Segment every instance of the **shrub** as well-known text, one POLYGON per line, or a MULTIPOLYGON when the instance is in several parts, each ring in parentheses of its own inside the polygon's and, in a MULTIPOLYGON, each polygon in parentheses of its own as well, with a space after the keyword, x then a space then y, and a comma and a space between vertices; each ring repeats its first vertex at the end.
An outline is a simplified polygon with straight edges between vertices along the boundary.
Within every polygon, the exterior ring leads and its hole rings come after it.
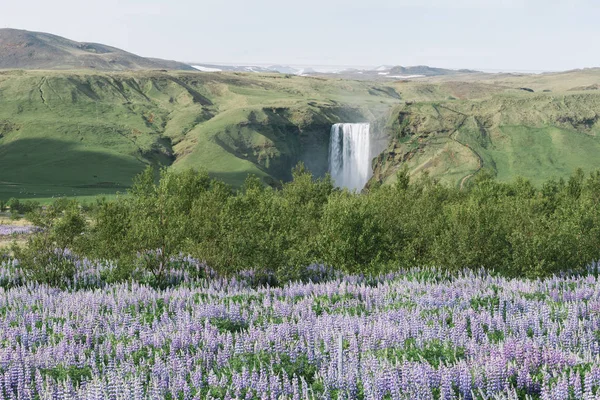
POLYGON ((170 259, 187 249, 192 237, 194 220, 189 217, 197 198, 211 186, 211 180, 206 172, 195 172, 191 170, 183 173, 177 173, 163 169, 160 174, 160 180, 156 183, 154 171, 150 167, 136 178, 128 197, 119 197, 115 202, 101 202, 92 214, 94 221, 88 240, 81 249, 86 253, 97 258, 118 259, 124 276, 130 274, 136 269, 142 268, 154 275, 156 281, 161 281, 170 265, 170 259))
POLYGON ((73 277, 75 273, 75 259, 69 249, 77 247, 77 242, 82 239, 82 235, 85 229, 86 222, 75 201, 71 201, 67 203, 62 202, 48 207, 44 210, 39 209, 27 214, 27 218, 40 229, 28 238, 26 246, 21 246, 15 243, 12 247, 15 258, 19 261, 19 265, 28 280, 60 286, 66 285, 73 277))
MULTIPOLYGON (((495 181, 490 174, 480 173, 465 190, 441 185, 426 176, 413 182, 405 169, 400 171, 395 185, 375 186, 358 194, 333 188, 330 177, 315 178, 300 164, 293 172, 293 180, 276 189, 265 186, 257 177, 249 177, 237 192, 221 182, 210 178, 206 172, 161 170, 159 180, 151 168, 138 176, 129 194, 112 201, 100 201, 89 213, 90 222, 88 230, 81 210, 69 201, 59 200, 51 207, 28 214, 43 230, 32 238, 28 248, 17 249, 25 267, 31 270, 40 269, 37 279, 57 280, 47 268, 69 275, 68 258, 57 256, 55 250, 69 248, 89 258, 118 260, 118 268, 111 272, 112 279, 124 280, 142 272, 148 282, 154 285, 170 284, 173 270, 185 270, 186 266, 176 261, 179 254, 189 254, 221 275, 239 275, 252 286, 263 284, 276 285, 288 282, 328 279, 329 274, 311 270, 311 265, 322 265, 351 273, 375 275, 413 266, 436 266, 452 270, 487 268, 506 275, 539 277, 567 270, 575 271, 600 258, 600 172, 586 177, 578 171, 567 181, 548 181, 540 189, 523 179, 508 183, 495 181), (38 259, 47 267, 34 267, 38 259)), ((11 207, 22 207, 11 200, 11 207)))
POLYGON ((5 207, 10 208, 12 214, 25 214, 29 212, 33 212, 41 207, 39 203, 35 201, 29 200, 22 201, 16 198, 11 198, 6 202, 5 207))

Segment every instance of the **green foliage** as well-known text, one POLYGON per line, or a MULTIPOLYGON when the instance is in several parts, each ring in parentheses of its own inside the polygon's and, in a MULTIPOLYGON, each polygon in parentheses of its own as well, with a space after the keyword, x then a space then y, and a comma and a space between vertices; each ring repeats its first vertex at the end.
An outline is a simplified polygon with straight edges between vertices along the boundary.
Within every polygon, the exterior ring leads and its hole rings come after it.
POLYGON ((503 331, 499 330, 494 330, 492 331, 488 331, 487 334, 488 337, 491 343, 499 343, 503 342, 505 338, 504 333, 503 331))
POLYGON ((86 220, 75 201, 60 200, 45 209, 38 209, 27 214, 27 219, 39 228, 39 232, 29 237, 26 246, 21 246, 15 243, 12 248, 14 255, 19 261, 19 265, 28 280, 60 286, 75 275, 75 267, 70 249, 77 248, 79 241, 83 240, 83 233, 86 227, 86 220))
POLYGON ((331 197, 333 190, 333 184, 329 176, 316 180, 303 164, 299 164, 292 172, 292 181, 284 184, 282 190, 278 192, 279 220, 279 230, 278 234, 279 244, 283 257, 276 267, 278 279, 284 282, 290 280, 307 280, 312 278, 306 274, 305 266, 310 263, 321 261, 319 246, 322 219, 324 214, 325 206, 331 197))
MULTIPOLYGON (((110 278, 116 281, 130 278, 137 271, 149 272, 152 277, 151 284, 162 285, 167 270, 185 267, 177 261, 180 254, 190 254, 225 276, 251 270, 245 277, 251 285, 277 285, 293 280, 317 280, 331 273, 329 267, 351 273, 378 274, 415 266, 439 266, 449 270, 484 267, 511 276, 539 277, 563 271, 578 271, 600 256, 600 172, 587 177, 579 171, 568 181, 547 181, 539 190, 526 180, 518 179, 512 183, 502 183, 483 173, 465 190, 444 186, 425 176, 411 183, 406 172, 400 174, 396 184, 372 189, 359 194, 333 188, 330 178, 316 179, 300 164, 293 172, 293 180, 276 189, 264 186, 257 177, 249 177, 238 192, 203 172, 162 170, 159 177, 149 168, 137 178, 129 194, 112 201, 100 201, 89 213, 88 229, 79 208, 64 199, 50 207, 30 214, 29 218, 43 230, 31 237, 27 248, 15 247, 15 253, 35 280, 57 282, 59 275, 68 275, 73 271, 69 259, 59 254, 68 248, 88 257, 119 260, 118 267, 110 278), (322 269, 306 268, 314 263, 325 265, 322 269)), ((475 307, 497 307, 483 299, 475 307)))
POLYGON ((190 216, 198 198, 211 186, 211 180, 206 172, 197 172, 190 170, 178 174, 164 169, 160 171, 160 178, 157 183, 154 170, 149 166, 144 172, 138 175, 130 192, 130 196, 118 198, 116 202, 102 202, 93 214, 95 221, 89 234, 90 238, 88 248, 82 249, 97 258, 119 259, 121 268, 119 272, 126 275, 136 269, 150 271, 158 283, 162 281, 167 270, 173 266, 172 258, 187 250, 194 236, 195 221, 190 216))
MULTIPOLYGON (((294 375, 305 380, 309 385, 314 382, 317 369, 315 365, 309 361, 306 355, 298 355, 294 361, 290 356, 282 353, 277 355, 281 363, 271 365, 275 374, 280 376, 285 373, 291 379, 294 375)), ((256 353, 245 353, 233 356, 230 360, 227 368, 231 371, 240 372, 248 367, 252 370, 258 370, 262 366, 269 365, 272 359, 272 355, 262 352, 256 353)))
POLYGON ((362 196, 343 191, 331 195, 328 202, 325 206, 321 223, 321 240, 320 240, 322 259, 327 264, 351 273, 360 272, 365 268, 373 267, 389 259, 384 238, 384 223, 379 219, 380 211, 375 202, 376 197, 367 195, 362 196))
POLYGON ((41 208, 38 202, 30 200, 20 200, 13 197, 8 200, 2 207, 3 212, 4 207, 8 207, 12 214, 24 214, 35 211, 35 210, 41 208))
POLYGON ((407 361, 418 362, 425 361, 437 369, 441 364, 448 365, 452 365, 465 358, 465 349, 461 347, 454 347, 449 343, 445 343, 438 340, 432 340, 419 345, 417 344, 415 339, 410 338, 405 340, 403 347, 399 348, 390 348, 379 351, 379 355, 393 361, 407 361))
POLYGON ((492 310, 498 307, 500 301, 498 297, 483 297, 481 298, 477 297, 473 297, 470 301, 471 307, 477 312, 480 308, 492 310))
POLYGON ((210 322, 222 333, 229 332, 233 333, 240 332, 248 328, 248 324, 243 321, 239 321, 226 318, 212 318, 210 322))
POLYGON ((195 243, 192 253, 222 273, 234 273, 241 270, 255 269, 255 280, 272 283, 274 277, 281 281, 306 278, 303 274, 303 267, 318 259, 317 243, 323 206, 327 202, 333 188, 330 178, 316 179, 300 164, 293 172, 293 181, 283 185, 282 189, 277 191, 265 186, 255 177, 249 177, 241 189, 235 194, 218 184, 213 184, 210 190, 198 197, 190 216, 194 224, 192 231, 195 243))
POLYGON ((83 380, 87 380, 91 379, 92 375, 92 371, 91 367, 87 366, 79 367, 72 365, 66 367, 63 365, 59 365, 53 368, 42 369, 42 374, 48 376, 57 381, 66 381, 68 377, 75 386, 79 386, 83 380))
POLYGON ((249 268, 259 268, 265 272, 273 270, 281 256, 279 238, 277 234, 279 230, 277 217, 278 213, 274 190, 264 186, 257 177, 249 176, 237 196, 229 196, 220 209, 218 216, 218 231, 211 250, 202 245, 196 252, 202 259, 206 259, 211 265, 216 265, 220 270, 230 273, 249 268))

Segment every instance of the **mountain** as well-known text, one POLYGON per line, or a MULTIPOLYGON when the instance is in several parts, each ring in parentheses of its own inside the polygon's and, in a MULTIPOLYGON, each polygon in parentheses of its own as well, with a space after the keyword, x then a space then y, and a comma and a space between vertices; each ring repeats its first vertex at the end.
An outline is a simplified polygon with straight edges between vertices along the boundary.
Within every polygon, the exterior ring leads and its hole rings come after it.
POLYGON ((206 72, 224 71, 237 72, 276 73, 301 75, 306 76, 340 77, 346 79, 371 80, 406 79, 421 77, 429 77, 447 75, 461 75, 479 72, 465 69, 457 70, 438 68, 426 66, 413 66, 409 67, 397 66, 387 66, 383 65, 376 68, 364 68, 321 66, 300 66, 278 65, 265 66, 249 65, 224 65, 201 63, 189 63, 198 70, 206 72))
POLYGON ((463 70, 454 70, 441 68, 437 68, 426 66, 420 65, 422 66, 411 66, 407 67, 399 66, 392 67, 389 71, 389 75, 417 75, 428 76, 451 75, 469 73, 474 73, 478 71, 462 69, 463 70))
POLYGON ((271 73, 297 74, 300 70, 287 66, 283 66, 275 65, 271 66, 245 65, 221 65, 217 64, 195 63, 189 63, 197 70, 207 72, 213 72, 224 71, 228 72, 271 73))
POLYGON ((194 70, 191 66, 179 62, 145 58, 113 47, 95 43, 77 42, 52 34, 12 29, 0 29, 0 69, 32 69, 43 70, 93 69, 110 71, 159 69, 176 70, 194 70))
POLYGON ((290 74, 298 74, 299 70, 295 68, 289 66, 281 65, 273 65, 268 67, 268 69, 279 72, 279 73, 290 74))
POLYGON ((476 73, 477 71, 463 69, 459 70, 455 70, 425 66, 409 66, 411 67, 381 65, 375 68, 352 68, 321 70, 317 69, 313 70, 305 69, 297 74, 302 75, 329 77, 336 77, 344 79, 378 81, 405 80, 409 79, 424 78, 443 76, 455 77, 468 75, 476 73))

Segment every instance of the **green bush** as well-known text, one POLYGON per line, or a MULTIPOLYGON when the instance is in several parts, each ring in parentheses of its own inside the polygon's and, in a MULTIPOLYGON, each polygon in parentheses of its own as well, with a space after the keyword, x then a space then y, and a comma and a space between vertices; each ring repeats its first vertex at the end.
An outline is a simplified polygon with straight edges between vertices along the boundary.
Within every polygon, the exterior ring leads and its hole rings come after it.
POLYGON ((35 201, 30 200, 26 200, 22 201, 16 198, 11 198, 6 202, 5 207, 9 207, 12 214, 25 214, 29 212, 33 212, 41 207, 39 203, 35 201))
POLYGON ((194 219, 190 218, 194 204, 211 185, 211 181, 207 173, 190 171, 182 173, 173 173, 165 169, 161 171, 160 178, 156 183, 154 171, 150 167, 137 177, 131 190, 129 196, 119 198, 113 202, 104 201, 97 205, 91 215, 94 220, 87 239, 78 251, 91 257, 107 259, 119 259, 122 275, 126 276, 138 267, 150 271, 157 281, 162 280, 169 265, 170 258, 182 252, 188 251, 194 237, 194 219), (152 253, 152 257, 143 256, 152 253))
POLYGON ((58 201, 50 208, 32 213, 33 221, 44 229, 30 239, 29 247, 18 250, 28 269, 40 273, 31 275, 38 280, 57 280, 52 271, 69 275, 69 266, 63 258, 53 259, 51 250, 70 248, 82 256, 119 260, 119 266, 111 280, 127 279, 137 269, 150 273, 158 285, 179 253, 190 254, 224 275, 251 270, 251 282, 283 283, 292 280, 308 280, 316 270, 305 268, 315 263, 352 273, 378 274, 412 266, 436 266, 453 270, 485 267, 507 275, 537 277, 568 270, 577 270, 600 258, 600 171, 586 177, 579 170, 567 181, 548 181, 538 189, 522 178, 510 183, 499 182, 482 172, 465 191, 441 185, 425 176, 412 182, 406 170, 400 171, 395 185, 377 185, 359 194, 334 188, 329 177, 316 179, 300 164, 293 172, 293 180, 276 189, 265 186, 257 177, 250 177, 237 192, 204 172, 162 170, 159 176, 149 169, 139 176, 129 194, 112 201, 100 201, 87 212, 87 222, 79 208, 65 200, 58 201))
POLYGON ((75 273, 75 263, 70 250, 77 247, 77 242, 84 239, 82 235, 86 226, 86 221, 75 201, 59 202, 44 209, 39 209, 27 214, 27 218, 40 229, 37 233, 32 235, 28 238, 26 247, 15 243, 12 247, 15 258, 19 260, 19 264, 27 280, 59 286, 65 286, 75 273))
POLYGON ((378 264, 388 261, 391 257, 385 236, 385 222, 381 219, 376 196, 351 194, 347 191, 343 191, 332 194, 324 208, 320 231, 321 238, 318 242, 321 250, 322 261, 327 264, 351 273, 355 273, 375 268, 378 264))

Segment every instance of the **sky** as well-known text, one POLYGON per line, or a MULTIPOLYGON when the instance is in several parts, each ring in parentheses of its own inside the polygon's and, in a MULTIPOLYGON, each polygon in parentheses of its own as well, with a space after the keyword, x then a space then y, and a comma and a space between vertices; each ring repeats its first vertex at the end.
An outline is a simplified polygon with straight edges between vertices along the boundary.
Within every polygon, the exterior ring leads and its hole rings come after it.
POLYGON ((375 0, 142 0, 0 0, 0 28, 13 28, 52 33, 74 40, 107 44, 141 55, 189 62, 259 64, 368 66, 389 65, 425 65, 449 68, 467 68, 495 71, 553 71, 600 66, 600 55, 595 41, 600 37, 600 0, 375 0))

